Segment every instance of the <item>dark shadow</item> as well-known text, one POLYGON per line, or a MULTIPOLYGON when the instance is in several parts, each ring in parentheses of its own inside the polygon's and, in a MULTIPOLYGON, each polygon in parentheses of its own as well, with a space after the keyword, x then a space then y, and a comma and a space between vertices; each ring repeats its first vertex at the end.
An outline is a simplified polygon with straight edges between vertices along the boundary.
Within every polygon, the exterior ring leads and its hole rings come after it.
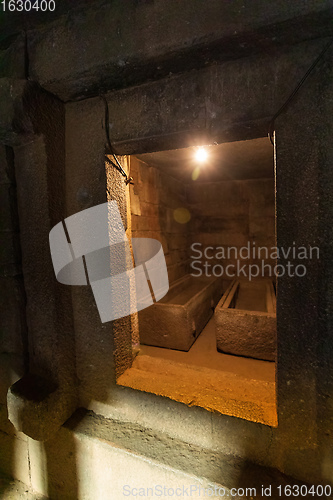
MULTIPOLYGON (((7 418, 7 389, 22 376, 27 369, 28 363, 28 338, 26 316, 26 300, 21 263, 21 252, 19 240, 20 232, 17 204, 17 192, 15 166, 13 149, 7 146, 0 146, 0 196, 1 200, 0 229, 0 364, 0 469, 5 475, 12 478, 15 466, 15 461, 19 452, 14 446, 18 445, 14 428, 7 418)), ((8 481, 5 477, 0 480, 0 493, 5 492, 8 481)))

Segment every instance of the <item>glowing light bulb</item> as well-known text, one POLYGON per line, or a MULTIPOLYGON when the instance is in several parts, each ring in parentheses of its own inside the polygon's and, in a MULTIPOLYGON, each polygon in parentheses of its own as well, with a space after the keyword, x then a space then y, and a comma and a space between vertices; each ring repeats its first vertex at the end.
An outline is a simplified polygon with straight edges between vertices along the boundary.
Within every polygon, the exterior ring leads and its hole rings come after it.
POLYGON ((207 151, 203 148, 201 147, 196 150, 195 157, 197 161, 202 163, 206 161, 208 157, 207 151))

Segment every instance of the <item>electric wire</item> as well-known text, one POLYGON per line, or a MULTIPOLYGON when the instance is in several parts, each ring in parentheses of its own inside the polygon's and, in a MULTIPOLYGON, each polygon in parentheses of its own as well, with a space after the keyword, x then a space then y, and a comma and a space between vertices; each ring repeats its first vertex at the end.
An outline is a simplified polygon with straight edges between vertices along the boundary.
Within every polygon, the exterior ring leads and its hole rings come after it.
POLYGON ((128 176, 124 170, 117 157, 112 146, 110 138, 109 129, 109 109, 107 100, 104 95, 100 95, 104 102, 105 106, 105 130, 107 143, 111 154, 115 162, 115 164, 106 154, 105 157, 106 161, 109 165, 114 167, 125 179, 125 185, 132 184, 133 178, 128 176))

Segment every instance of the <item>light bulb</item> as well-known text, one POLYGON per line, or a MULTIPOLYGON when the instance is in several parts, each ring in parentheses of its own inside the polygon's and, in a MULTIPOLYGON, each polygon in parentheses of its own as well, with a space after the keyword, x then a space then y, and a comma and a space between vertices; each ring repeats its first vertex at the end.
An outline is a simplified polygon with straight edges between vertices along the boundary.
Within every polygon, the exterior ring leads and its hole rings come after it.
POLYGON ((195 158, 197 161, 202 163, 206 161, 208 157, 207 151, 203 148, 201 147, 197 149, 195 153, 195 158))

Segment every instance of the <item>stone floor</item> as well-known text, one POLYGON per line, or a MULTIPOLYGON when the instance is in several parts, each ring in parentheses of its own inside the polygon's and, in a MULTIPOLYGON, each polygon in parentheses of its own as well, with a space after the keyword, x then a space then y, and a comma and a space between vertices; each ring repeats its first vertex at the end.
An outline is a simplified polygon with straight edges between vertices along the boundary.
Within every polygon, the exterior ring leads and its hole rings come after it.
POLYGON ((139 354, 135 359, 131 367, 122 374, 117 381, 119 385, 146 392, 163 396, 190 406, 195 406, 218 412, 226 415, 233 416, 275 427, 277 423, 275 383, 275 363, 229 355, 217 352, 214 320, 212 319, 206 326, 201 334, 188 352, 148 346, 142 346, 139 354))
POLYGON ((258 380, 275 383, 275 363, 271 362, 230 355, 218 352, 216 348, 216 340, 214 316, 208 323, 188 352, 174 350, 144 345, 141 346, 141 354, 181 363, 203 367, 231 373, 250 379, 258 380))

